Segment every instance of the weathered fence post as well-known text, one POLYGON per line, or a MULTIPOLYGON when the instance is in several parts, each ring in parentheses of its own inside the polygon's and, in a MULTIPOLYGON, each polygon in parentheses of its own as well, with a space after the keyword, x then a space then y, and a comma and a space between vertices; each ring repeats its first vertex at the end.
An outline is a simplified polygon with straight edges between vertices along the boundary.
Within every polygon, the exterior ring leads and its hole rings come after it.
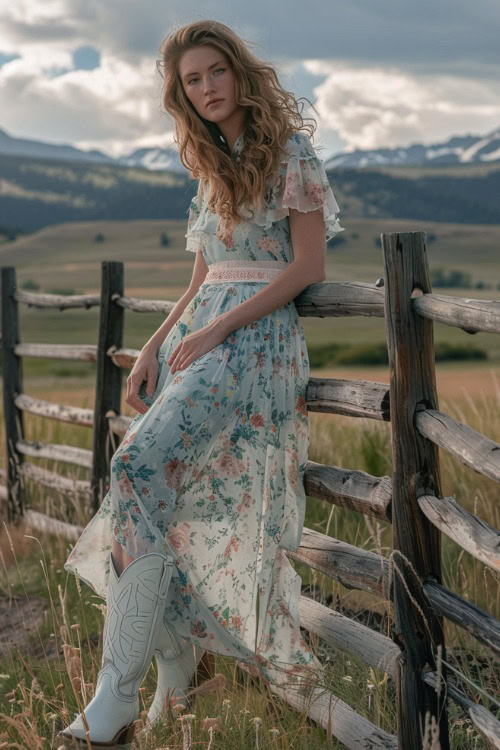
POLYGON ((15 395, 23 392, 23 379, 22 358, 14 354, 14 346, 19 343, 19 320, 18 303, 13 296, 16 289, 16 272, 14 267, 2 267, 1 293, 2 301, 2 350, 3 372, 3 398, 6 442, 7 472, 7 521, 14 521, 23 514, 24 498, 24 486, 19 468, 24 456, 16 449, 17 440, 24 440, 24 423, 22 410, 18 409, 14 402, 15 395))
MULTIPOLYGON (((116 415, 120 414, 122 369, 114 364, 108 353, 111 347, 118 349, 122 347, 124 319, 124 308, 114 302, 112 298, 114 294, 124 295, 124 276, 123 263, 115 261, 102 261, 101 294, 99 329, 96 365, 96 385, 93 434, 93 460, 91 486, 93 510, 97 511, 106 493, 106 488, 109 482, 109 462, 111 450, 111 437, 107 414, 110 410, 116 415)), ((121 436, 115 436, 118 445, 121 436)))
MULTIPOLYGON (((422 590, 422 580, 431 575, 441 582, 440 549, 440 534, 420 510, 417 499, 421 494, 441 495, 438 449, 434 443, 422 437, 414 427, 414 416, 421 403, 427 408, 438 409, 434 359, 433 322, 416 314, 412 307, 412 295, 431 292, 424 234, 420 231, 382 233, 385 271, 385 321, 389 358, 393 472, 392 520, 393 528, 393 567, 396 640, 404 651, 398 670, 397 685, 399 747, 403 750, 421 750, 426 713, 434 717, 439 725, 441 750, 448 750, 449 746, 446 689, 442 687, 440 701, 435 691, 423 682, 422 669, 427 666, 435 670, 438 644, 442 646, 442 654, 445 659, 442 621, 431 609, 422 590)), ((441 673, 446 678, 444 664, 441 673)))

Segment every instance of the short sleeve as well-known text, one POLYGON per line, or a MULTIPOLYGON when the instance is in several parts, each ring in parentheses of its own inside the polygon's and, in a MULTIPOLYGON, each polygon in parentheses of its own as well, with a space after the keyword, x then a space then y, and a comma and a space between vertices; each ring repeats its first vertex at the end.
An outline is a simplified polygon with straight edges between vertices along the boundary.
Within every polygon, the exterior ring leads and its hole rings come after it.
POLYGON ((257 212, 251 221, 268 228, 275 222, 289 216, 289 209, 293 208, 303 213, 313 211, 322 208, 326 231, 326 241, 345 230, 339 223, 338 214, 340 210, 331 187, 322 161, 317 155, 308 136, 304 133, 297 132, 287 141, 287 155, 282 159, 277 177, 270 196, 264 209, 257 212))
POLYGON ((187 230, 185 237, 187 240, 185 249, 188 251, 197 252, 201 247, 201 239, 199 233, 195 231, 195 227, 199 221, 201 212, 201 203, 200 184, 198 184, 198 192, 192 199, 188 209, 187 230))

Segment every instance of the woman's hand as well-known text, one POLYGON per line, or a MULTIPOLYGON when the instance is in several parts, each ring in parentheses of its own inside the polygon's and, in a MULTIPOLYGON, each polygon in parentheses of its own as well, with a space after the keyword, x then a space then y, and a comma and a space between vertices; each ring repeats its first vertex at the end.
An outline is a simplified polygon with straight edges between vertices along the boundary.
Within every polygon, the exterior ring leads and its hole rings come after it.
POLYGON ((187 335, 182 339, 172 353, 167 362, 170 366, 170 370, 173 374, 176 370, 184 369, 188 366, 195 360, 211 350, 223 341, 227 337, 228 332, 220 318, 213 321, 202 328, 187 335))
POLYGON ((150 407, 143 400, 139 398, 138 392, 143 382, 147 380, 146 387, 146 394, 152 396, 156 387, 159 366, 158 368, 157 352, 153 349, 142 349, 127 379, 127 388, 125 402, 144 415, 150 407))

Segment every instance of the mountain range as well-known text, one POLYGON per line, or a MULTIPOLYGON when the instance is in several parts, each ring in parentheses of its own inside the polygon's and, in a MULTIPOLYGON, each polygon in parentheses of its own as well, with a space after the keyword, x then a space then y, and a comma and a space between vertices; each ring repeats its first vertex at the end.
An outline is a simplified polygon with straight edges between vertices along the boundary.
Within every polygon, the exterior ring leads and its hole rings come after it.
MULTIPOLYGON (((0 245, 3 237, 11 239, 20 233, 33 232, 50 225, 73 222, 181 219, 185 223, 190 202, 197 185, 179 161, 176 149, 139 148, 126 157, 114 159, 97 150, 83 151, 69 144, 48 144, 34 140, 15 138, 0 130, 0 245)), ((500 129, 482 137, 450 138, 446 143, 433 146, 414 145, 405 149, 385 149, 336 155, 323 161, 344 222, 357 218, 411 219, 421 221, 484 225, 500 224, 500 129)), ((339 244, 341 236, 332 240, 339 244)))
MULTIPOLYGON (((392 165, 406 165, 410 166, 466 164, 488 164, 500 162, 500 127, 485 135, 476 135, 452 136, 448 140, 428 145, 416 143, 403 147, 345 151, 324 159, 325 169, 333 169, 339 167, 359 168, 392 165)), ((130 154, 114 158, 96 149, 85 151, 69 144, 54 144, 36 140, 13 137, 0 128, 0 154, 97 163, 139 167, 154 171, 168 171, 186 174, 186 170, 178 158, 177 146, 163 148, 155 147, 134 149, 130 154)))

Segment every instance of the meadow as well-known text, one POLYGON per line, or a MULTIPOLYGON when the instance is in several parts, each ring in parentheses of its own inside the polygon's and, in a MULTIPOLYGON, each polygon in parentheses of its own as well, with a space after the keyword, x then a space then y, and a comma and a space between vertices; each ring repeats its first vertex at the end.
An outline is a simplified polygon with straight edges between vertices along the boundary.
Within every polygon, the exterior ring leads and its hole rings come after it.
MULTIPOLYGON (((90 699, 100 663, 100 640, 104 615, 103 602, 62 568, 71 546, 69 541, 21 526, 3 524, 0 537, 0 748, 55 748, 54 734, 90 699)), ((176 300, 187 286, 194 257, 182 251, 184 224, 180 222, 91 223, 48 228, 0 248, 0 263, 17 267, 19 287, 31 278, 46 292, 58 289, 98 294, 101 260, 124 260, 126 295, 176 300), (158 236, 164 230, 172 237, 172 247, 159 247, 158 236), (106 242, 94 243, 94 233, 102 231, 106 242)), ((169 710, 161 727, 137 746, 144 750, 186 748, 241 750, 249 748, 289 750, 343 747, 304 715, 293 710, 229 658, 215 655, 216 682, 202 681, 191 713, 169 710)), ((383 275, 382 251, 372 241, 380 232, 422 229, 435 232, 440 239, 429 248, 429 263, 473 272, 475 280, 500 283, 500 270, 493 247, 500 241, 500 228, 493 226, 430 225, 426 222, 363 219, 350 222, 347 242, 328 251, 327 280, 374 281, 383 275)), ((472 340, 488 352, 487 361, 437 363, 438 405, 440 409, 500 443, 500 344, 497 337, 486 334, 469 335, 452 327, 435 325, 435 342, 472 340)), ((391 475, 391 424, 310 412, 310 460, 380 475, 391 475)), ((319 658, 328 665, 326 687, 387 732, 395 732, 395 691, 388 675, 368 667, 303 631, 319 658)), ((94 408, 94 366, 84 363, 28 358, 23 361, 25 392, 43 399, 94 408)), ((498 715, 500 678, 490 653, 465 632, 446 621, 447 660, 460 674, 455 680, 462 691, 498 715)), ((303 593, 390 635, 393 618, 391 603, 364 592, 351 590, 300 563, 292 562, 303 581, 303 593)), ((389 525, 309 497, 304 526, 389 557, 391 550, 391 530, 389 525)), ((444 584, 500 619, 500 588, 497 574, 443 536, 442 558, 444 584)), ((96 341, 98 310, 41 311, 21 305, 21 335, 24 342, 92 343, 96 341)), ((439 448, 443 496, 450 496, 498 529, 500 525, 497 483, 469 469, 439 448)), ((340 342, 368 343, 385 340, 383 318, 301 318, 309 346, 340 342)), ((91 430, 25 414, 25 439, 91 448, 91 430)), ((27 480, 28 506, 84 526, 92 512, 72 498, 42 489, 27 480)), ((466 714, 449 702, 452 750, 486 748, 466 714)), ((126 312, 124 347, 140 348, 164 317, 126 312)), ((311 377, 358 378, 388 383, 388 369, 381 366, 311 368, 311 377)), ((435 290, 444 294, 498 300, 499 291, 481 288, 435 290)), ((87 469, 30 458, 43 467, 80 479, 88 478, 87 469)), ((141 703, 146 711, 155 689, 154 666, 141 687, 141 703)), ((1 419, 0 453, 5 458, 5 437, 1 419)), ((132 409, 122 401, 122 414, 134 416, 132 409)))

